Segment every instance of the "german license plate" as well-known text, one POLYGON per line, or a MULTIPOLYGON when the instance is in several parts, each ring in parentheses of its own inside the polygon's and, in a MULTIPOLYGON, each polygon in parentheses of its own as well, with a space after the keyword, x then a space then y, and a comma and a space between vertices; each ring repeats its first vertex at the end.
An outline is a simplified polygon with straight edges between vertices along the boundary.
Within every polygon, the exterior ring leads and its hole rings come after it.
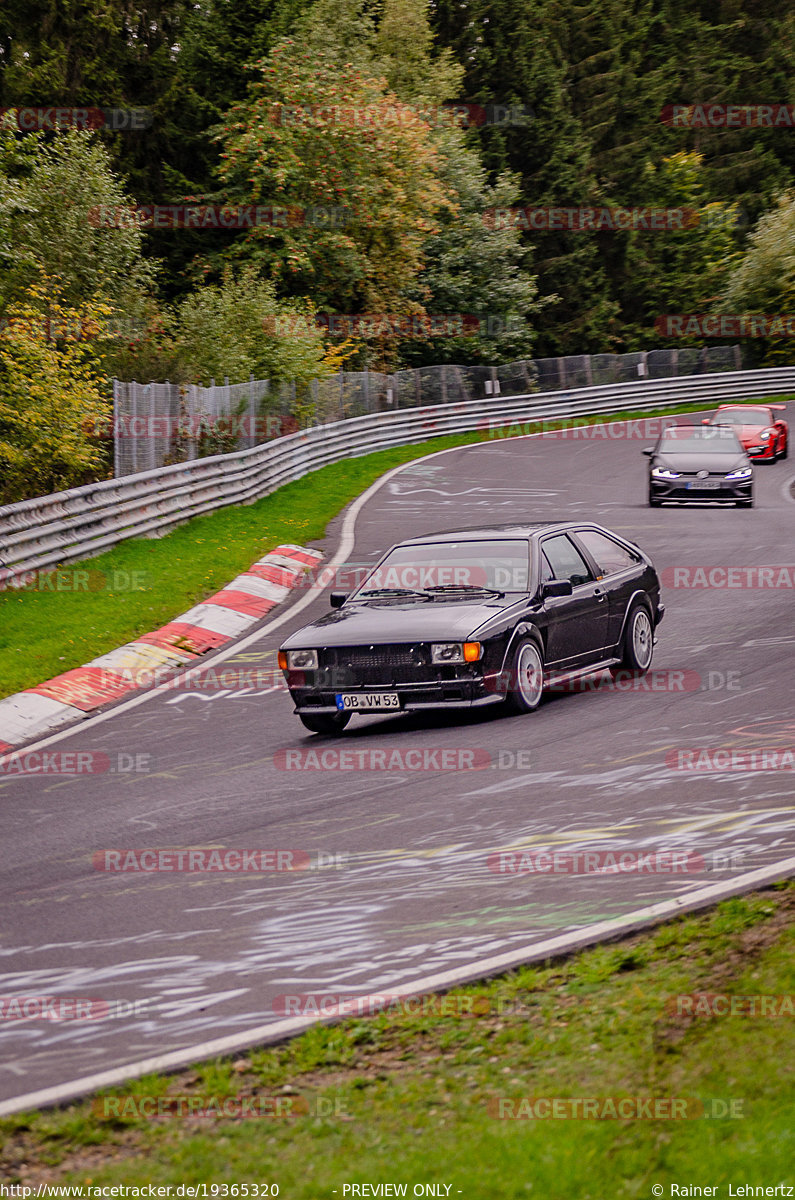
POLYGON ((695 481, 689 481, 687 486, 689 490, 717 490, 720 486, 720 481, 716 480, 699 480, 695 481))
POLYGON ((395 692, 373 692, 371 693, 344 693, 336 694, 336 704, 339 711, 387 711, 400 709, 400 702, 399 695, 395 692))

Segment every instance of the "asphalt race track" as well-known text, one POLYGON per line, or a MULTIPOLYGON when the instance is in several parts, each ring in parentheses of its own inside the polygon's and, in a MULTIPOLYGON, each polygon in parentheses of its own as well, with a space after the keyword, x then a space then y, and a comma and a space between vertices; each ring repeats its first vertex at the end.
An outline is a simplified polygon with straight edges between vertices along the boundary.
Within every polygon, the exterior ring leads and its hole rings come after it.
MULTIPOLYGON (((0 1020, 0 1101, 281 1020, 292 1011, 278 996, 379 992, 569 933, 769 867, 795 855, 794 771, 771 768, 795 742, 795 590, 776 569, 772 586, 672 586, 694 578, 682 568, 780 566, 794 563, 793 459, 757 468, 756 508, 647 507, 642 438, 544 438, 492 441, 426 458, 396 471, 360 508, 348 561, 371 562, 394 540, 447 528, 538 519, 591 518, 636 541, 651 554, 663 578, 665 611, 648 686, 562 692, 546 698, 536 714, 509 718, 492 709, 459 716, 356 718, 337 742, 313 737, 302 728, 274 674, 276 649, 286 634, 328 608, 324 593, 270 632, 274 617, 224 658, 224 670, 243 670, 242 686, 162 688, 46 740, 47 749, 105 754, 118 769, 76 776, 0 776, 0 997, 91 998, 93 1019, 0 1020), (116 872, 96 869, 94 855, 103 849, 150 848, 289 848, 308 858, 313 869, 252 872, 116 872), (500 874, 490 855, 519 850, 678 852, 685 871, 500 874), (321 769, 285 751, 341 750, 426 752, 427 770, 397 762, 389 769, 321 769), (773 750, 766 769, 679 769, 679 749, 740 750, 773 750)), ((342 516, 322 546, 329 561, 340 545, 342 516)))

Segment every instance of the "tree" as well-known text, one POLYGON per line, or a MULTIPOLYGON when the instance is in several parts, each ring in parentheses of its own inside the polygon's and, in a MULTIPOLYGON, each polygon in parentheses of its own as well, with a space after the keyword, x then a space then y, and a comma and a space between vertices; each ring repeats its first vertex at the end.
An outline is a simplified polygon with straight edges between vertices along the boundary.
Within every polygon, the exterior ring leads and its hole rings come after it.
POLYGON ((107 306, 91 302, 72 307, 54 298, 54 280, 31 285, 26 296, 9 307, 0 335, 0 495, 5 503, 59 491, 93 480, 106 466, 102 443, 91 435, 91 431, 108 419, 112 409, 106 382, 97 359, 96 336, 109 314, 107 306), (45 305, 50 316, 41 317, 45 305), (57 337, 53 332, 53 322, 57 323, 57 337))
POLYGON ((616 290, 622 306, 622 339, 628 350, 655 345, 658 337, 653 328, 655 319, 666 313, 697 313, 709 310, 724 287, 731 257, 736 253, 738 212, 736 206, 709 202, 707 178, 702 156, 692 152, 682 152, 662 160, 658 167, 647 163, 641 182, 645 194, 656 208, 682 211, 685 228, 661 232, 637 231, 613 236, 611 265, 613 277, 620 281, 616 290))
MULTIPOLYGON (((791 191, 780 195, 773 210, 763 216, 749 237, 747 249, 731 271, 718 308, 722 312, 737 314, 793 315, 795 311, 795 192, 791 191)), ((757 352, 769 365, 781 365, 794 362, 792 338, 783 340, 774 338, 757 345, 757 352)))
POLYGON ((338 65, 331 56, 321 58, 286 39, 258 66, 262 77, 251 87, 248 101, 234 108, 219 136, 224 146, 220 173, 230 202, 272 207, 289 215, 243 233, 234 245, 234 254, 264 268, 286 293, 312 296, 318 307, 345 312, 405 312, 406 294, 422 267, 424 242, 435 231, 437 213, 448 203, 438 178, 438 156, 427 125, 379 79, 352 65, 338 65))
POLYGON ((155 266, 143 257, 143 233, 129 212, 133 203, 113 171, 107 150, 87 131, 70 130, 47 142, 40 136, 32 142, 27 161, 17 167, 17 177, 0 176, 0 251, 5 259, 0 291, 0 312, 24 294, 42 297, 41 290, 29 291, 42 275, 58 281, 58 302, 74 306, 97 299, 107 303, 110 315, 129 315, 135 311, 155 279, 155 266))
POLYGON ((174 325, 175 347, 182 366, 180 377, 208 384, 212 377, 220 382, 227 375, 231 382, 246 381, 252 375, 258 379, 267 378, 273 383, 285 380, 305 384, 328 373, 321 331, 316 327, 312 310, 307 304, 278 302, 273 284, 259 278, 251 266, 237 273, 227 270, 220 286, 205 286, 184 298, 177 307, 174 325))

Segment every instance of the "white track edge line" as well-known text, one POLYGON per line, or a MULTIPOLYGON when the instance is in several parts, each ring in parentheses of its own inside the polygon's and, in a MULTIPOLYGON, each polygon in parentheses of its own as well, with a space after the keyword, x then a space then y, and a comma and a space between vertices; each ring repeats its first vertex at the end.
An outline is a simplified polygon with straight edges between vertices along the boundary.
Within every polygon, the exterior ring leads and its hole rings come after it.
MULTIPOLYGON (((407 997, 444 989, 495 974, 530 961, 566 954, 617 934, 634 932, 637 927, 692 910, 795 874, 795 856, 775 864, 746 873, 732 881, 725 881, 568 933, 417 980, 412 983, 390 987, 389 996, 407 997)), ((286 1039, 318 1024, 332 1024, 344 1018, 305 1016, 265 1024, 243 1032, 222 1037, 76 1079, 63 1084, 29 1093, 0 1103, 0 1117, 21 1111, 60 1104, 93 1091, 120 1084, 153 1072, 169 1071, 205 1059, 286 1039)))

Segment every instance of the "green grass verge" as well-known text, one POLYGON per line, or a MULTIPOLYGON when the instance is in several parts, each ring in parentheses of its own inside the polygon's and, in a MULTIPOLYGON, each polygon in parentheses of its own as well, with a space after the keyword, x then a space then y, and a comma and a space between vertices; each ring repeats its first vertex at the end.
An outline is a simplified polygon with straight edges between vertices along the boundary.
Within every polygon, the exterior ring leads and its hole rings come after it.
MULTIPOLYGON (((160 539, 132 539, 99 556, 38 579, 35 587, 0 592, 0 697, 15 693, 81 664, 163 624, 227 583, 231 578, 282 541, 302 543, 322 539, 329 521, 376 479, 391 468, 437 450, 489 440, 489 433, 473 433, 435 438, 424 443, 382 451, 330 465, 284 487, 252 505, 231 507, 190 521, 160 539)), ((630 411, 580 419, 583 423, 652 417, 656 413, 630 411)), ((700 411, 704 405, 689 404, 658 409, 665 414, 700 411)), ((568 423, 543 423, 546 429, 568 423)))
POLYGON ((791 1180, 793 1157, 792 1091, 793 1016, 696 1017, 678 1014, 671 998, 701 992, 748 996, 787 996, 795 992, 795 885, 790 882, 746 897, 728 900, 707 913, 683 917, 619 943, 597 947, 559 963, 528 966, 482 985, 449 992, 448 1005, 477 997, 476 1016, 392 1013, 314 1028, 292 1042, 195 1067, 172 1077, 149 1076, 92 1102, 110 1112, 123 1096, 265 1097, 292 1096, 297 1117, 255 1119, 102 1117, 88 1100, 64 1109, 0 1119, 0 1178, 13 1182, 109 1185, 274 1183, 292 1200, 340 1197, 346 1184, 390 1183, 451 1185, 450 1196, 563 1198, 650 1197, 655 1184, 670 1198, 672 1184, 718 1185, 720 1200, 728 1200, 728 1184, 773 1185, 791 1180), (698 1098, 713 1119, 498 1119, 491 1114, 496 1098, 587 1098, 591 1097, 698 1098))

